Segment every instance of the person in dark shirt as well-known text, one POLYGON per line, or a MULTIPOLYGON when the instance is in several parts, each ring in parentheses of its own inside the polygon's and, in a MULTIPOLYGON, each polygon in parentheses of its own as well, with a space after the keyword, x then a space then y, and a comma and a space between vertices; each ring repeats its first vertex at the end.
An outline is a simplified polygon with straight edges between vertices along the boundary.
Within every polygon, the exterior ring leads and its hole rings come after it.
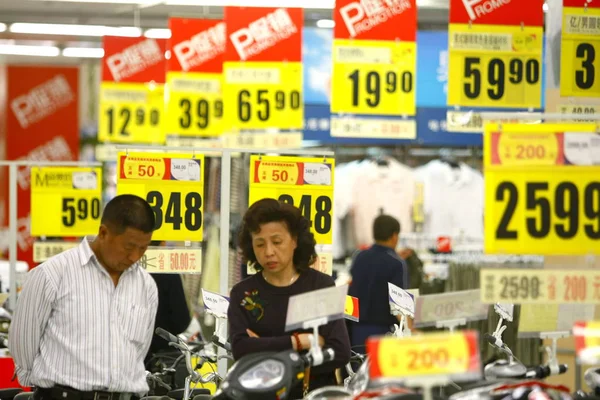
MULTIPOLYGON (((286 332, 285 325, 289 298, 294 295, 336 285, 331 277, 309 267, 316 259, 314 235, 309 231, 310 224, 297 207, 271 199, 262 199, 253 204, 245 214, 240 234, 240 246, 247 261, 254 264, 257 274, 238 283, 231 289, 228 316, 232 353, 236 360, 248 354, 266 351, 281 351, 292 349, 302 352, 310 348, 310 332, 305 330, 286 332)), ((335 360, 310 369, 309 390, 336 384, 335 370, 345 365, 350 360, 350 347, 348 333, 343 320, 336 320, 318 328, 322 347, 332 348, 335 352, 335 360)), ((290 392, 290 399, 303 398, 303 385, 299 385, 290 392)), ((305 310, 310 313, 310 303, 305 310)))
MULTIPOLYGON (((350 285, 348 295, 359 298, 359 322, 349 323, 350 336, 353 350, 361 353, 365 353, 365 341, 370 336, 383 335, 391 331, 392 326, 398 323, 398 318, 390 314, 388 282, 404 289, 408 289, 408 271, 405 263, 398 255, 395 250, 398 243, 400 231, 400 222, 393 217, 386 215, 380 215, 373 222, 373 236, 375 243, 369 249, 359 252, 356 256, 351 267, 352 280, 350 285)), ((409 323, 409 327, 413 324, 409 323)))
MULTIPOLYGON (((158 308, 155 323, 155 328, 160 327, 175 335, 182 333, 187 329, 191 322, 191 316, 187 302, 181 276, 178 274, 151 274, 155 281, 158 289, 158 308)), ((155 354, 175 352, 179 355, 178 351, 168 345, 167 341, 153 334, 151 344, 145 362, 148 368, 153 368, 149 363, 155 354)), ((151 246, 160 246, 164 245, 164 241, 152 241, 151 246)))

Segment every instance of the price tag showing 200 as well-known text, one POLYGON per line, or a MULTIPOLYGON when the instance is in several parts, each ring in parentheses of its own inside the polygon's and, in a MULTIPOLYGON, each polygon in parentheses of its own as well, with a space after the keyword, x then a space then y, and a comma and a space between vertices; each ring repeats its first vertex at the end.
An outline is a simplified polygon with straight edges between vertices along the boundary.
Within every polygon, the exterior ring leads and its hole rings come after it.
POLYGON ((146 199, 155 213, 155 230, 152 239, 159 240, 185 241, 189 240, 201 241, 203 236, 203 195, 204 191, 203 178, 204 155, 163 154, 147 153, 124 154, 119 153, 119 162, 117 190, 117 194, 134 194, 146 199))

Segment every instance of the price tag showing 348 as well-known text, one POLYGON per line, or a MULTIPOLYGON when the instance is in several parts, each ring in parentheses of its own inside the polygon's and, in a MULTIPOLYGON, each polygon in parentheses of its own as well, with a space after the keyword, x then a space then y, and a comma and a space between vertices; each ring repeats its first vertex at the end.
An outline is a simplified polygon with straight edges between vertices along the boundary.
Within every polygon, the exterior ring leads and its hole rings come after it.
POLYGON ((299 207, 305 217, 310 219, 317 244, 332 244, 333 192, 334 160, 330 158, 312 158, 265 156, 251 156, 249 205, 263 198, 274 198, 299 207))
POLYGON ((183 241, 202 241, 203 235, 203 205, 204 183, 203 177, 204 155, 178 154, 137 153, 119 153, 118 160, 118 171, 117 194, 134 194, 146 199, 153 209, 156 219, 153 239, 158 240, 183 241))

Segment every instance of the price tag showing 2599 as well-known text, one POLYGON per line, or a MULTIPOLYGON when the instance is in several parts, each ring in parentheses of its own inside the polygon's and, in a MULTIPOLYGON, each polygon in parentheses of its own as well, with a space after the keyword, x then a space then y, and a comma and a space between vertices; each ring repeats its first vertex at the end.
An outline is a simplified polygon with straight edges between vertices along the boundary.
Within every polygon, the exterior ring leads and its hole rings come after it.
POLYGON ((156 218, 154 235, 153 240, 184 241, 202 241, 203 235, 203 202, 204 186, 203 175, 204 155, 178 154, 141 153, 119 153, 118 160, 118 171, 117 194, 134 194, 146 199, 152 208, 156 218))
POLYGON ((265 156, 251 156, 249 205, 263 198, 274 198, 298 207, 306 218, 310 220, 317 244, 332 244, 334 158, 312 158, 265 156))

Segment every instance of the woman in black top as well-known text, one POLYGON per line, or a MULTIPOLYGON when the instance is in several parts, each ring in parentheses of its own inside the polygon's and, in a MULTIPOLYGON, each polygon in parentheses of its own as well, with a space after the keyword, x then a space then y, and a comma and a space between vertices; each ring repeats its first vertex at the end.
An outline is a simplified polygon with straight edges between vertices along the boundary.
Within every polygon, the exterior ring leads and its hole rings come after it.
MULTIPOLYGON (((244 217, 239 240, 245 259, 254 264, 257 274, 242 281, 233 287, 230 294, 230 303, 228 317, 233 356, 236 360, 247 354, 265 351, 281 351, 292 348, 298 351, 305 351, 310 348, 309 331, 285 332, 285 326, 288 302, 290 296, 336 285, 331 277, 310 268, 316 257, 314 235, 309 231, 310 223, 296 207, 271 199, 262 199, 252 205, 246 213, 244 217)), ((309 390, 336 384, 335 369, 343 366, 350 360, 350 345, 347 331, 343 320, 337 320, 320 327, 319 332, 321 345, 332 348, 336 353, 333 361, 311 369, 309 390)), ((302 398, 302 384, 291 391, 291 398, 302 398)), ((311 313, 311 304, 306 304, 306 313, 311 313)))

